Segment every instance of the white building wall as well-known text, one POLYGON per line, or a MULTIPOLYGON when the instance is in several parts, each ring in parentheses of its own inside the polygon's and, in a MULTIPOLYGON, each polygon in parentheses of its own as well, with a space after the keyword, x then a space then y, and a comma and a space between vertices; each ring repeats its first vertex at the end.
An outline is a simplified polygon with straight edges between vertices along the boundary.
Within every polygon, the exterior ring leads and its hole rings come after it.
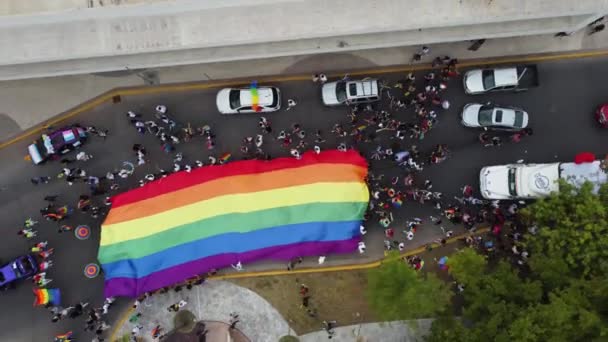
POLYGON ((0 16, 0 80, 28 78, 177 65, 353 50, 444 42, 529 35, 578 30, 608 11, 608 0, 320 0, 175 0, 171 1, 153 1, 130 6, 117 6, 67 9, 50 12, 0 16))

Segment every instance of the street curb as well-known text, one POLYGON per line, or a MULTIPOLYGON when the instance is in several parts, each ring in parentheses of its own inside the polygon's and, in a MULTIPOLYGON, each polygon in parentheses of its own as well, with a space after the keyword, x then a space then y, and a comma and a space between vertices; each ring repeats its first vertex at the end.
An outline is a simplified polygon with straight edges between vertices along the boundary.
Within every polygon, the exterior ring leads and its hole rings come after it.
MULTIPOLYGON (((354 264, 334 266, 330 266, 315 268, 309 268, 295 269, 290 271, 284 270, 267 271, 241 272, 222 275, 212 276, 207 279, 222 280, 271 276, 279 276, 295 274, 316 273, 347 271, 369 269, 378 267, 384 262, 389 261, 393 261, 400 258, 418 254, 426 251, 428 245, 425 245, 389 258, 386 255, 380 259, 376 261, 360 264, 354 264)), ((128 309, 121 314, 117 324, 112 324, 113 328, 110 337, 109 341, 114 342, 118 332, 135 310, 131 304, 128 309)), ((456 242, 468 236, 477 236, 489 232, 491 228, 487 227, 478 229, 472 234, 467 233, 456 236, 446 240, 446 244, 450 244, 456 242)), ((436 243, 430 243, 433 249, 441 246, 436 243)))
MULTIPOLYGON (((146 95, 160 93, 193 91, 219 87, 235 86, 248 84, 252 78, 236 79, 181 83, 153 86, 122 87, 113 89, 78 105, 57 116, 24 131, 9 140, 0 143, 0 149, 4 148, 42 131, 47 127, 58 124, 85 111, 92 109, 104 103, 112 100, 115 96, 123 96, 146 95)), ((608 50, 581 51, 572 53, 549 53, 521 56, 466 60, 458 64, 459 67, 483 66, 493 64, 503 64, 524 63, 595 57, 608 56, 608 50)), ((352 76, 372 75, 427 70, 433 69, 430 63, 423 63, 357 70, 350 72, 330 73, 328 77, 343 77, 345 73, 352 76)), ((256 78, 260 83, 287 82, 311 80, 311 75, 279 75, 256 78)))

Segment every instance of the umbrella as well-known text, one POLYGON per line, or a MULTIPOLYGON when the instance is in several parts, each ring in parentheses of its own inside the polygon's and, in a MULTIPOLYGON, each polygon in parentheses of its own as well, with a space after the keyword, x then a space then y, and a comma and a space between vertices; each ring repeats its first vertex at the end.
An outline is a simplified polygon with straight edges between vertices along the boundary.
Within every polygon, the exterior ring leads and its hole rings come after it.
POLYGON ((439 259, 438 264, 441 270, 447 270, 448 268, 448 264, 447 266, 448 257, 446 256, 444 256, 439 259))

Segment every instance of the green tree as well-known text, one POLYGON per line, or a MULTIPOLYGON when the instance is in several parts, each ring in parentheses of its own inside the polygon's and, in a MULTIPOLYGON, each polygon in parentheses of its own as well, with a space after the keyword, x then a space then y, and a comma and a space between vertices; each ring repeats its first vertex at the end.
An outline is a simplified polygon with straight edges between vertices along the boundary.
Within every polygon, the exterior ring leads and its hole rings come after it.
POLYGON ((608 247, 608 186, 603 186, 598 194, 594 194, 589 183, 578 189, 562 183, 560 193, 536 202, 521 212, 528 226, 537 226, 537 234, 525 234, 524 247, 530 254, 530 269, 523 274, 516 270, 506 261, 487 264, 483 256, 477 255, 475 251, 466 249, 450 257, 448 262, 450 274, 456 281, 465 285, 462 318, 444 317, 433 322, 428 341, 458 342, 463 341, 533 342, 608 341, 608 247))
POLYGON ((485 257, 477 253, 472 248, 466 248, 450 256, 447 263, 449 273, 460 283, 469 289, 476 288, 481 277, 485 272, 487 265, 487 261, 485 257))
POLYGON ((600 190, 599 195, 593 194, 593 187, 591 183, 587 183, 578 190, 563 181, 560 185, 561 191, 557 194, 541 200, 522 210, 522 215, 527 223, 538 227, 537 235, 527 234, 525 245, 531 252, 530 265, 533 271, 550 289, 564 286, 573 278, 590 278, 608 274, 608 216, 608 184, 603 185, 600 190))
POLYGON ((450 315, 445 315, 436 319, 432 325, 429 334, 425 339, 428 342, 444 342, 448 341, 455 342, 468 341, 472 333, 464 327, 460 319, 458 319, 450 315))
POLYGON ((433 317, 445 311, 449 306, 452 294, 445 282, 439 279, 433 274, 416 271, 400 260, 385 261, 380 267, 368 271, 368 297, 371 307, 382 320, 397 320, 433 317))

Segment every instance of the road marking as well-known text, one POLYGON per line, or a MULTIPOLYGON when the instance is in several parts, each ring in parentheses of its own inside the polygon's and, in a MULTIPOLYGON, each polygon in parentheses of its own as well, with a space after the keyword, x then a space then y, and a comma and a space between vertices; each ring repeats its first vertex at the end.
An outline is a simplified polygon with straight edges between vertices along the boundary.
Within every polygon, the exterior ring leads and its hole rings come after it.
MULTIPOLYGON (((308 273, 316 273, 357 270, 368 269, 378 267, 384 262, 389 261, 393 261, 397 259, 422 253, 426 250, 426 245, 415 249, 410 250, 390 258, 383 257, 382 259, 372 262, 357 264, 330 266, 314 268, 306 268, 296 269, 289 271, 281 269, 281 270, 260 271, 246 272, 238 272, 210 277, 209 279, 220 279, 218 280, 245 278, 251 277, 274 276, 308 273)), ((462 234, 446 240, 446 243, 453 243, 470 235, 477 236, 487 232, 491 229, 488 227, 478 229, 474 234, 462 234)), ((440 245, 436 243, 431 243, 432 248, 438 248, 440 245)))
MULTIPOLYGON (((184 83, 154 86, 144 86, 125 88, 116 88, 81 104, 50 120, 45 123, 32 127, 14 138, 0 144, 0 149, 7 147, 26 138, 43 131, 45 127, 57 124, 111 100, 113 96, 145 95, 161 93, 194 91, 220 87, 244 85, 248 85, 253 78, 241 79, 209 81, 194 83, 184 83)), ((479 66, 495 64, 525 63, 560 60, 608 56, 608 50, 591 51, 556 54, 545 54, 488 59, 484 60, 472 60, 459 63, 459 67, 479 66)), ((330 74, 329 77, 342 77, 345 73, 352 76, 372 75, 427 70, 432 69, 430 64, 418 64, 414 65, 405 65, 393 67, 383 67, 372 69, 330 74)), ((262 83, 285 82, 312 80, 310 75, 295 75, 291 76, 279 76, 257 77, 258 81, 262 83)))
MULTIPOLYGON (((113 328, 110 337, 109 341, 113 342, 118 340, 118 338, 116 335, 119 331, 124 325, 133 312, 135 310, 131 304, 130 304, 129 308, 121 315, 119 320, 118 320, 117 324, 112 324, 113 328)), ((130 335, 129 332, 125 333, 130 335)))

